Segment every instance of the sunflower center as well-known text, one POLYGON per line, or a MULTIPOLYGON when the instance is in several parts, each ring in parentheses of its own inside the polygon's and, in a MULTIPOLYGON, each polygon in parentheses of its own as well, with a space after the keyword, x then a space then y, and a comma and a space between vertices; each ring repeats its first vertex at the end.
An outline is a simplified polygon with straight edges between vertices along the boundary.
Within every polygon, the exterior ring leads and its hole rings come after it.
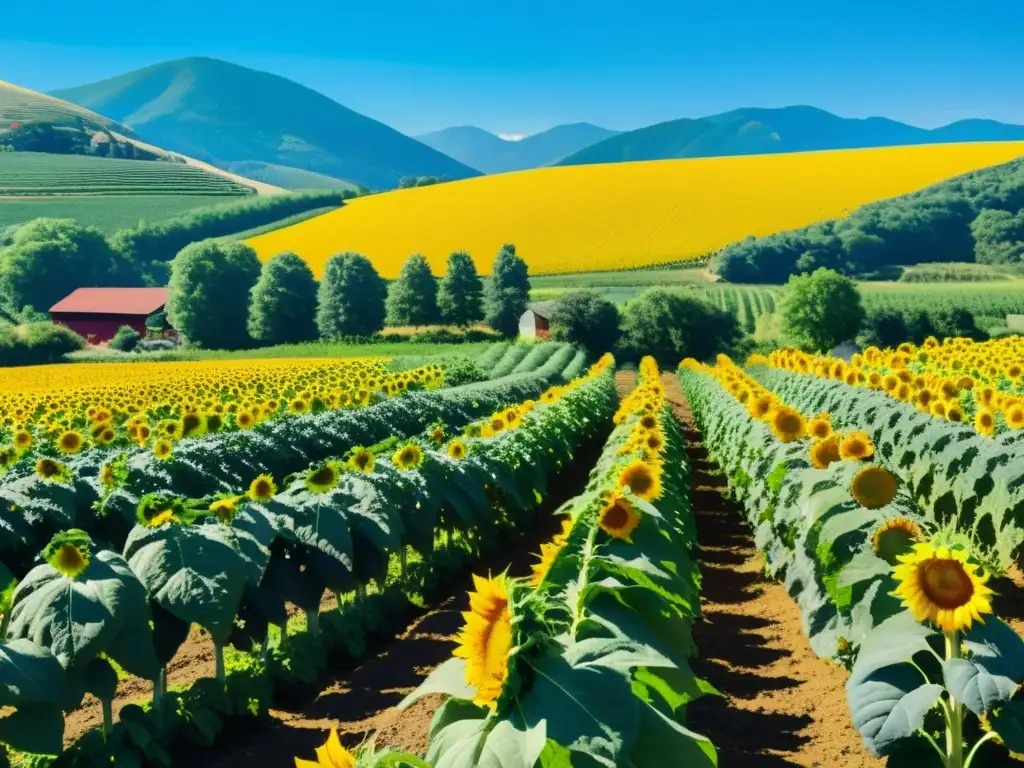
POLYGON ((605 511, 603 517, 603 521, 606 527, 614 529, 621 529, 628 523, 629 517, 627 510, 618 502, 605 511))
POLYGON ((921 570, 921 588, 931 602, 943 609, 954 609, 969 603, 974 593, 974 586, 968 574, 957 560, 935 558, 923 564, 921 570))

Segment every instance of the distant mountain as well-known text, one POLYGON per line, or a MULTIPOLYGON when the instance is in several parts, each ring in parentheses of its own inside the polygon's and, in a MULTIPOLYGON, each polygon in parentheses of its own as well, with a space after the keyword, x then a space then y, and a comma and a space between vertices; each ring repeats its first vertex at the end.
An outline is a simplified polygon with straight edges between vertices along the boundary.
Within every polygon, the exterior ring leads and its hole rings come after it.
POLYGON ((454 127, 415 137, 421 142, 467 165, 488 173, 496 173, 541 167, 553 164, 562 159, 591 145, 617 135, 617 132, 587 123, 577 123, 558 126, 518 141, 506 140, 482 129, 471 126, 454 127))
POLYGON ((394 188, 402 176, 436 176, 443 179, 458 179, 481 175, 477 171, 379 122, 351 110, 317 92, 282 77, 209 58, 190 58, 162 63, 99 82, 58 91, 52 94, 125 123, 144 140, 223 166, 247 160, 297 168, 355 182, 374 189, 394 188))
POLYGON ((793 106, 776 109, 746 108, 698 119, 682 119, 665 122, 617 135, 581 150, 561 160, 557 165, 570 165, 647 160, 774 153, 940 143, 1008 140, 1024 140, 1024 126, 1011 125, 989 120, 967 120, 930 130, 879 117, 861 119, 843 118, 817 108, 806 106, 793 106))

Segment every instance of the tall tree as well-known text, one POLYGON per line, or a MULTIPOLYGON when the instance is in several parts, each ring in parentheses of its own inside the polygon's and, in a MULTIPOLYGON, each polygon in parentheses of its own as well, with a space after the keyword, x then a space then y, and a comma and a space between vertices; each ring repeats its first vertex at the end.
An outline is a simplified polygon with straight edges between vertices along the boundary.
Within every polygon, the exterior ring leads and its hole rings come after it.
POLYGON ((527 265, 516 253, 514 244, 507 244, 502 247, 493 264, 490 279, 485 286, 485 297, 486 321, 489 326, 509 339, 517 335, 519 319, 527 309, 530 290, 530 284, 527 265))
POLYGON ((448 260, 446 273, 439 285, 437 301, 442 322, 459 326, 464 328, 484 318, 482 300, 483 284, 477 273, 475 264, 468 253, 460 251, 451 254, 448 260))
POLYGON ((237 349, 250 345, 251 341, 247 328, 250 293, 260 277, 260 262, 253 249, 242 243, 218 243, 214 241, 203 241, 183 248, 172 261, 167 308, 168 322, 184 334, 189 343, 207 349, 237 349))
POLYGON ((785 287, 781 310, 784 332, 791 342, 807 350, 828 352, 839 343, 855 338, 865 319, 865 312, 862 306, 861 296, 854 281, 832 270, 820 268, 808 275, 796 275, 791 277, 785 287))
POLYGON ((406 260, 398 277, 389 285, 386 303, 387 321, 389 325, 406 325, 421 326, 437 323, 439 319, 437 300, 437 280, 432 273, 425 257, 421 254, 414 254, 406 260))
POLYGON ((319 289, 316 321, 321 338, 334 339, 349 336, 369 336, 384 329, 386 284, 366 257, 357 253, 348 252, 333 256, 327 261, 319 289))
POLYGON ((55 219, 39 218, 17 228, 10 237, 10 244, 0 250, 0 305, 9 313, 20 312, 26 305, 43 312, 78 287, 122 286, 139 285, 139 277, 129 261, 111 248, 98 228, 82 226, 69 219, 55 219))
POLYGON ((610 351, 615 347, 621 335, 619 311, 614 304, 593 291, 581 291, 564 294, 557 302, 551 320, 551 333, 555 340, 568 342, 582 346, 594 355, 610 351))
POLYGON ((282 252, 264 263, 259 280, 253 289, 249 310, 248 325, 249 332, 253 339, 265 345, 295 343, 314 340, 317 336, 316 317, 317 284, 309 267, 300 257, 291 252, 282 252))

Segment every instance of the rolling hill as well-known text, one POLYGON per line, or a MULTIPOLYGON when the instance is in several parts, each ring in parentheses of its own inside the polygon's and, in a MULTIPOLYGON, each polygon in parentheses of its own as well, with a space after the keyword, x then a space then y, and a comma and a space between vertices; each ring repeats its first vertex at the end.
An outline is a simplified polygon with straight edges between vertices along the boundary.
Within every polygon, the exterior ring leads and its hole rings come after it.
POLYGON ((485 130, 471 126, 454 127, 415 137, 420 141, 467 165, 487 173, 497 173, 543 167, 552 164, 584 148, 616 135, 618 132, 603 128, 587 123, 576 123, 557 126, 548 130, 514 141, 503 139, 485 130))
POLYGON ((55 92, 56 96, 112 117, 132 127, 140 137, 159 145, 221 166, 236 162, 254 161, 292 167, 358 183, 374 189, 394 188, 402 176, 435 176, 445 179, 463 179, 480 173, 379 122, 351 110, 313 90, 279 76, 208 58, 189 58, 155 65, 107 80, 55 92))
POLYGON ((339 210, 248 241, 264 260, 286 249, 300 254, 319 275, 327 258, 345 250, 367 254, 384 277, 394 277, 409 254, 424 253, 436 274, 442 273, 448 254, 466 249, 485 274, 502 243, 512 242, 535 274, 625 270, 697 259, 749 235, 764 235, 843 215, 865 203, 898 196, 966 172, 1006 162, 1024 155, 1024 142, 993 142, 678 160, 544 168, 356 198, 339 210))
POLYGON ((700 119, 682 119, 665 122, 617 135, 581 150, 559 161, 557 165, 572 165, 647 160, 706 157, 963 142, 1024 140, 1024 127, 985 120, 967 120, 930 130, 879 117, 860 119, 843 118, 808 105, 775 109, 744 108, 700 119))
POLYGON ((263 182, 291 190, 326 189, 361 192, 360 186, 351 182, 318 173, 297 168, 253 161, 243 161, 229 164, 228 168, 231 172, 249 179, 263 182))

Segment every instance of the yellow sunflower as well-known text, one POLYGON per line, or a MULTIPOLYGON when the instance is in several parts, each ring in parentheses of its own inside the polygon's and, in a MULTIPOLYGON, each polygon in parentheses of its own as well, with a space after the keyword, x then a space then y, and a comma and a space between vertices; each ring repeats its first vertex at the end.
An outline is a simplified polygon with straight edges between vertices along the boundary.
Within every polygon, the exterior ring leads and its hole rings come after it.
POLYGON ((25 429, 20 429, 14 432, 13 441, 15 448, 20 452, 26 451, 32 446, 33 440, 32 433, 25 429))
POLYGON ((660 470, 657 465, 636 459, 625 466, 619 474, 617 485, 620 490, 627 489, 634 495, 646 501, 652 501, 661 496, 660 470))
POLYGON ((618 494, 614 494, 602 507, 599 514, 599 526, 612 537, 629 541, 633 532, 640 522, 640 514, 629 501, 618 494))
POLYGON ((977 432, 985 436, 992 436, 995 431, 995 417, 992 411, 982 408, 976 414, 974 423, 977 432))
POLYGON ((392 461, 396 468, 400 470, 409 470, 414 469, 422 463, 423 457, 422 451, 418 445, 411 443, 398 449, 392 456, 392 461))
POLYGON ((460 460, 466 456, 466 445, 461 440, 455 439, 449 443, 447 450, 449 457, 456 460, 460 460))
POLYGON ((809 453, 809 458, 813 467, 820 469, 825 469, 832 463, 841 460, 839 448, 840 444, 840 435, 833 433, 823 439, 817 440, 812 446, 809 453))
POLYGON ((356 471, 369 473, 373 472, 375 464, 375 456, 371 451, 363 447, 358 447, 353 450, 348 462, 349 467, 356 471))
POLYGON ((899 517, 886 520, 873 531, 872 538, 872 546, 876 554, 882 559, 894 566, 898 564, 898 558, 912 549, 913 544, 924 538, 924 533, 920 526, 914 521, 904 517, 899 517))
POLYGON ((64 431, 59 437, 56 446, 61 453, 68 455, 77 453, 82 450, 84 443, 84 438, 79 432, 72 430, 64 431))
POLYGON ((853 478, 850 485, 850 492, 859 505, 868 509, 877 509, 885 506, 891 502, 897 493, 897 485, 895 477, 884 468, 874 465, 869 465, 859 470, 853 478))
POLYGON ((51 480, 62 480, 66 473, 66 467, 56 460, 49 458, 41 458, 36 462, 34 470, 36 475, 44 479, 51 480))
POLYGON ((788 443, 801 438, 805 436, 807 431, 806 421, 802 414, 787 405, 777 405, 769 416, 769 422, 772 432, 780 442, 788 443))
POLYGON ((173 445, 169 439, 160 439, 155 442, 153 448, 153 452, 156 457, 161 460, 166 460, 172 455, 173 449, 173 445))
POLYGON ((766 394, 762 394, 749 400, 747 404, 747 411, 751 417, 760 420, 765 418, 771 411, 774 402, 771 396, 766 394))
POLYGON ((842 459, 853 460, 863 460, 869 458, 874 455, 875 449, 874 445, 869 435, 863 431, 855 431, 845 436, 840 443, 840 455, 842 459))
POLYGON ((266 501, 272 498, 278 491, 271 475, 265 474, 259 476, 251 482, 247 494, 249 498, 255 501, 266 501))
POLYGON ((832 427, 830 421, 830 414, 824 413, 815 417, 809 422, 807 431, 810 436, 818 440, 823 440, 831 435, 832 431, 832 427))
POLYGON ((901 599, 919 622, 930 621, 947 633, 969 628, 974 620, 983 621, 982 614, 992 613, 991 598, 992 590, 986 586, 988 575, 979 575, 975 564, 969 563, 967 552, 923 542, 914 545, 913 551, 898 558, 899 564, 894 568, 893 576, 899 583, 893 594, 901 599))
POLYGON ((295 768, 354 768, 357 764, 356 757, 342 746, 336 729, 333 727, 325 744, 316 749, 317 760, 315 762, 295 757, 295 768))
POLYGON ((465 624, 458 638, 458 647, 453 651, 453 655, 466 660, 466 683, 477 690, 473 702, 479 706, 488 706, 494 710, 508 673, 508 657, 513 644, 512 622, 507 585, 503 576, 486 579, 473 575, 475 591, 470 593, 470 610, 463 613, 465 624))
POLYGON ((208 507, 210 511, 215 513, 222 522, 229 523, 234 519, 238 504, 245 497, 241 496, 235 496, 217 500, 211 503, 208 507))

